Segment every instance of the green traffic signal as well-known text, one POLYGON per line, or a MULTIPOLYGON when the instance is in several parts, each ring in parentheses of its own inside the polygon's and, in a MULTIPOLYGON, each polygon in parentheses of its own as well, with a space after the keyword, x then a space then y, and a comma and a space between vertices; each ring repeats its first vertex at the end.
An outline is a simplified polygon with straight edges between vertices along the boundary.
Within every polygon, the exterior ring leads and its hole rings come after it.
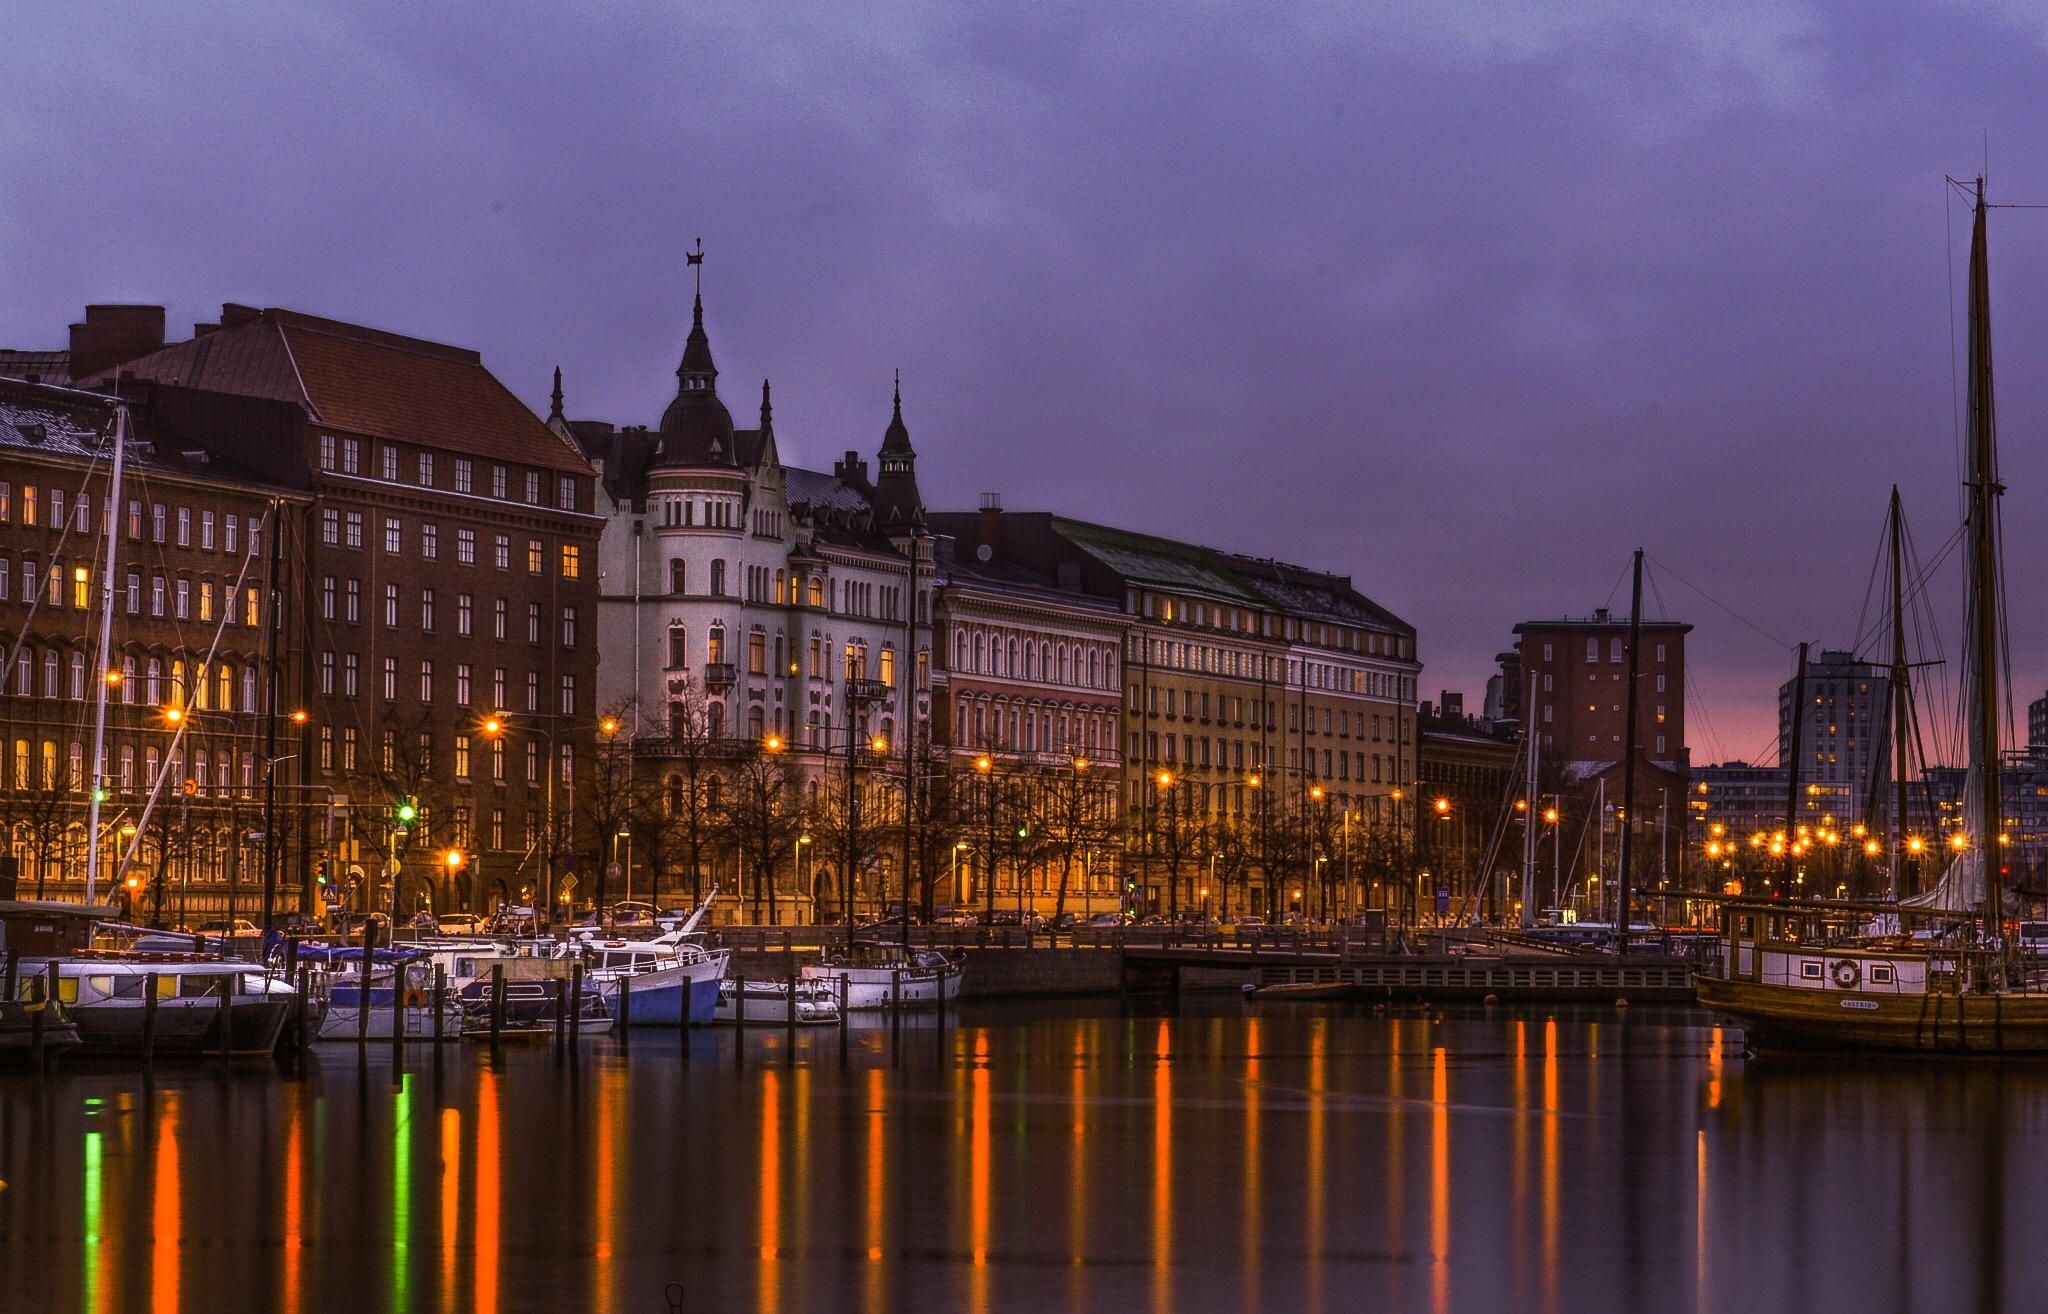
POLYGON ((407 799, 400 802, 395 809, 395 815, 398 823, 410 825, 417 817, 419 811, 413 800, 407 799))

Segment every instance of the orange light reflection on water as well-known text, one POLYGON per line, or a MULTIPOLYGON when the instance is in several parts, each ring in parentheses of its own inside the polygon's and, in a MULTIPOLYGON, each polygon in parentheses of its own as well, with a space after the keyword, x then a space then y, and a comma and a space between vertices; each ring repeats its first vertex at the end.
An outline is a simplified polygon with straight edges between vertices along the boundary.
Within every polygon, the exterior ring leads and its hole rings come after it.
POLYGON ((1313 1021, 1310 1039, 1307 1136, 1307 1215, 1305 1227, 1308 1309, 1321 1310, 1323 1303, 1323 1257, 1326 1245, 1327 1184, 1325 1174, 1327 1115, 1326 1098, 1327 1017, 1318 1016, 1313 1021))
POLYGON ((1169 1024, 1162 1018, 1157 1033, 1153 1100, 1155 1125, 1154 1164, 1153 1309, 1168 1314, 1174 1309, 1171 1267, 1173 1260, 1172 1233, 1172 1038, 1169 1024))
POLYGON ((971 1262, 968 1307, 974 1314, 981 1314, 989 1308, 990 1276, 988 1264, 991 1221, 991 1098, 988 1033, 979 1029, 975 1035, 970 1081, 970 1232, 969 1243, 971 1262))
POLYGON ((1451 1228, 1449 1114, 1447 1050, 1437 1046, 1433 1053, 1432 1111, 1431 1208, 1432 1307, 1439 1312, 1449 1310, 1449 1257, 1451 1228))
POLYGON ((475 1168, 475 1231, 474 1236, 473 1309, 488 1312, 498 1309, 501 1190, 499 1095, 497 1074, 487 1069, 479 1074, 475 1168))
POLYGON ((866 1200, 866 1263, 864 1278, 865 1308, 872 1314, 880 1314, 884 1307, 886 1269, 883 1262, 885 1238, 886 1138, 886 1084, 881 1069, 870 1069, 867 1074, 867 1131, 865 1184, 866 1200))
POLYGON ((760 1138, 760 1187, 757 1307, 766 1314, 779 1310, 778 1272, 777 1268, 780 1234, 780 1169, 779 1082, 776 1072, 770 1069, 762 1071, 760 1138))
POLYGON ((283 1189, 283 1220, 281 1293, 281 1314, 297 1314, 300 1307, 301 1268, 304 1220, 304 1108, 299 1085, 287 1086, 284 1096, 287 1128, 283 1189))
POLYGON ((151 1288, 152 1311, 175 1314, 180 1305, 181 1201, 178 1098, 174 1092, 164 1092, 157 1120, 152 1189, 152 1265, 151 1288))
POLYGON ((439 1277, 440 1307, 447 1314, 453 1314, 456 1309, 456 1264, 460 1226, 461 1116, 459 1109, 450 1107, 442 1109, 440 1121, 439 1277))
POLYGON ((1260 1258, 1262 1247, 1261 1214, 1262 1169, 1260 1143, 1262 1093, 1260 1083, 1260 1048, 1259 1019, 1253 1018, 1247 1021, 1245 1072, 1244 1128, 1241 1175, 1245 1186, 1241 1216, 1242 1246, 1239 1266, 1242 1274, 1244 1307, 1249 1310, 1258 1308, 1260 1258))

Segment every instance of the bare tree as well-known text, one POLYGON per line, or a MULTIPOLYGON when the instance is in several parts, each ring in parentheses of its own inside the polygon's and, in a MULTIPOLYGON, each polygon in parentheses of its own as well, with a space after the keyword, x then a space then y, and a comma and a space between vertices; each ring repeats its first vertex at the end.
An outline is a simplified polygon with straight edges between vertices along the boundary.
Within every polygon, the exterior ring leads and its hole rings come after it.
POLYGON ((612 853, 617 851, 617 837, 629 831, 635 804, 634 762, 630 737, 623 730, 630 707, 621 705, 603 713, 599 724, 612 728, 610 733, 600 733, 588 767, 579 783, 581 808, 595 847, 590 856, 597 875, 593 886, 595 906, 602 916, 609 903, 608 886, 612 853))
POLYGON ((775 920, 776 865, 803 826, 803 808, 792 773, 783 754, 756 748, 741 759, 734 772, 730 790, 723 792, 721 812, 725 827, 739 851, 752 860, 752 895, 754 919, 761 921, 765 896, 771 921, 775 920))
POLYGON ((1064 911, 1077 859, 1106 835, 1114 792, 1114 777, 1105 782, 1101 772, 1092 770, 1085 759, 1075 758, 1066 765, 1044 767, 1033 774, 1029 796, 1029 827, 1036 840, 1036 852, 1059 866, 1054 915, 1056 920, 1064 911))
POLYGON ((667 702, 668 718, 665 736, 651 746, 646 758, 659 773, 666 814, 673 819, 675 847, 687 877, 692 905, 701 902, 707 855, 717 846, 721 824, 720 794, 733 782, 734 743, 713 737, 701 686, 692 678, 667 702))

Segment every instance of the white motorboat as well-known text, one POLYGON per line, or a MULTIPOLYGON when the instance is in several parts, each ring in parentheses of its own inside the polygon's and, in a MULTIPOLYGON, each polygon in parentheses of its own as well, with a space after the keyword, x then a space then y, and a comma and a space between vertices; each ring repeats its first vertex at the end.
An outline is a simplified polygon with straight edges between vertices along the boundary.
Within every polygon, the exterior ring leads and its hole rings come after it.
POLYGON ((588 967, 587 980, 593 983, 614 1019, 624 1014, 629 1026, 698 1025, 713 1022, 730 951, 708 948, 697 928, 718 893, 715 886, 689 918, 649 940, 601 938, 587 932, 563 944, 557 957, 582 956, 588 967), (629 1005, 621 1008, 621 992, 630 994, 629 1005))
MULTIPOLYGON (((719 998, 712 1022, 733 1025, 744 998, 744 1021, 749 1025, 786 1025, 790 1019, 791 986, 788 981, 766 980, 741 981, 733 977, 720 982, 719 998)), ((841 1018, 835 986, 812 980, 799 980, 795 987, 795 1021, 800 1025, 833 1024, 841 1018)))
POLYGON ((858 939, 850 946, 827 950, 822 962, 802 968, 802 979, 820 984, 836 998, 844 998, 848 1011, 886 1009, 895 1004, 908 1009, 931 1009, 958 998, 964 973, 962 965, 936 950, 907 950, 899 945, 858 939))

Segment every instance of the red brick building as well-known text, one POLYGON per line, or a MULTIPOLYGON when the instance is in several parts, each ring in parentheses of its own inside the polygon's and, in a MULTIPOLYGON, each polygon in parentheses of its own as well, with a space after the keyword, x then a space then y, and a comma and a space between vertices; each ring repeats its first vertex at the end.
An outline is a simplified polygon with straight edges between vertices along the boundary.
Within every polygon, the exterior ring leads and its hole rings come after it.
POLYGON ((580 453, 511 394, 473 351, 290 311, 230 305, 186 342, 152 345, 129 313, 85 340, 107 348, 83 363, 75 330, 69 368, 76 377, 86 365, 180 387, 288 402, 305 414, 304 441, 291 445, 223 442, 221 454, 281 483, 312 488, 295 567, 306 582, 287 626, 303 721, 296 728, 290 861, 308 894, 321 869, 355 906, 389 906, 382 870, 395 800, 415 796, 421 811, 404 856, 403 910, 548 899, 567 873, 589 871, 597 844, 578 833, 577 764, 592 752, 596 732, 596 552, 601 521, 593 509, 593 470, 580 453))
MULTIPOLYGON (((1502 664, 1511 685, 1503 689, 1505 706, 1516 721, 1527 711, 1539 733, 1542 753, 1548 761, 1602 763, 1622 760, 1626 738, 1628 617, 1614 617, 1603 607, 1588 617, 1523 622, 1515 626, 1517 662, 1502 664)), ((1640 685, 1637 702, 1637 742, 1645 759, 1681 773, 1690 765, 1685 730, 1685 638, 1692 627, 1686 623, 1644 620, 1641 626, 1640 685)))

